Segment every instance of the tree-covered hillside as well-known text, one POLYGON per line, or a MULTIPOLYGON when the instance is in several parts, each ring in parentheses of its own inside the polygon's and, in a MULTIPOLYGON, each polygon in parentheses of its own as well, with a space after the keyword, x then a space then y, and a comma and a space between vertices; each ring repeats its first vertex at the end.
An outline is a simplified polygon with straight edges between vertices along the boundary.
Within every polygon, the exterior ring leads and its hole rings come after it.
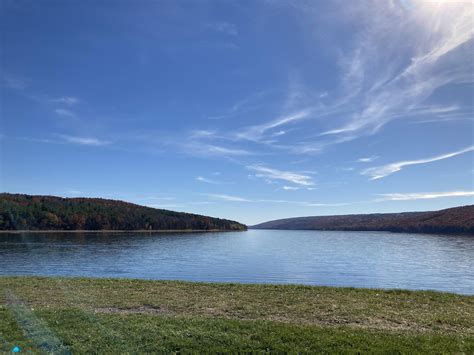
POLYGON ((430 212, 418 212, 352 215, 320 216, 292 218, 270 221, 251 227, 257 229, 277 229, 300 230, 329 230, 352 231, 384 231, 399 232, 422 233, 465 233, 474 234, 474 205, 471 205, 430 212))
POLYGON ((93 198, 63 198, 51 196, 35 196, 19 194, 12 194, 2 193, 0 197, 0 230, 245 230, 246 226, 237 222, 228 220, 141 206, 121 201, 93 198))

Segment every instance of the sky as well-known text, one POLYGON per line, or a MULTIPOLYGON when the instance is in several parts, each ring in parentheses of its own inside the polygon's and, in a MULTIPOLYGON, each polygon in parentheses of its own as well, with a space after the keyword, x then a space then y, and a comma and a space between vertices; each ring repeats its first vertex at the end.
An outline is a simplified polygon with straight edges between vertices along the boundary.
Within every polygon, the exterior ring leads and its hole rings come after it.
POLYGON ((4 192, 118 199, 148 206, 233 219, 250 225, 273 219, 299 216, 434 210, 474 203, 474 4, 470 1, 379 1, 257 1, 47 0, 41 1, 3 0, 0 7, 1 45, 0 190, 4 192))

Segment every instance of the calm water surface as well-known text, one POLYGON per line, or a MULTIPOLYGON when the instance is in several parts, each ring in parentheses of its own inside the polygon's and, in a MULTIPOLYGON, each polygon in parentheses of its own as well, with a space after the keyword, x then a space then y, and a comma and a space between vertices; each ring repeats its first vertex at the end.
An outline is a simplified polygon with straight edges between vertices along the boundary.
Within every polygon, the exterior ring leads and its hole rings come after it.
POLYGON ((388 288, 429 289, 467 294, 474 294, 474 237, 366 232, 286 231, 252 230, 247 232, 150 234, 136 233, 110 234, 100 233, 70 234, 0 234, 0 275, 39 275, 107 277, 258 283, 296 283, 300 284, 388 288))

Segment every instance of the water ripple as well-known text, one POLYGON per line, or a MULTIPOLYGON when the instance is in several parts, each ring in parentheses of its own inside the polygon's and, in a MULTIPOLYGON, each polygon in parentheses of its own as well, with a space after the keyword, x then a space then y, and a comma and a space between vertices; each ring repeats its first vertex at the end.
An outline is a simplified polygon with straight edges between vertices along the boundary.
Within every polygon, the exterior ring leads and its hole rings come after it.
POLYGON ((467 236, 454 236, 411 234, 395 234, 378 232, 274 231, 264 230, 252 230, 247 232, 147 234, 132 233, 118 234, 95 233, 87 234, 0 234, 0 275, 27 275, 113 277, 123 277, 153 279, 258 283, 285 283, 340 286, 421 289, 429 289, 474 295, 474 238, 467 236))

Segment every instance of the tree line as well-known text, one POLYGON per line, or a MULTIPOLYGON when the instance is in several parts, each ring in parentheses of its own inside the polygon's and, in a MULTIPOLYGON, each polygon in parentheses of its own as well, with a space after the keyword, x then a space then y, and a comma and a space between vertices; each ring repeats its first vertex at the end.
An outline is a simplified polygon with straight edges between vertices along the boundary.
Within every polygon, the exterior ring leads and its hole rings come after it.
POLYGON ((439 211, 427 212, 391 213, 379 214, 344 215, 334 216, 322 216, 291 218, 266 222, 252 227, 258 229, 321 230, 358 231, 381 231, 400 232, 419 233, 474 234, 474 205, 451 208, 439 211))
POLYGON ((64 198, 52 196, 36 196, 20 194, 12 194, 2 193, 0 197, 0 230, 245 230, 246 226, 234 221, 147 207, 121 201, 93 198, 64 198))

